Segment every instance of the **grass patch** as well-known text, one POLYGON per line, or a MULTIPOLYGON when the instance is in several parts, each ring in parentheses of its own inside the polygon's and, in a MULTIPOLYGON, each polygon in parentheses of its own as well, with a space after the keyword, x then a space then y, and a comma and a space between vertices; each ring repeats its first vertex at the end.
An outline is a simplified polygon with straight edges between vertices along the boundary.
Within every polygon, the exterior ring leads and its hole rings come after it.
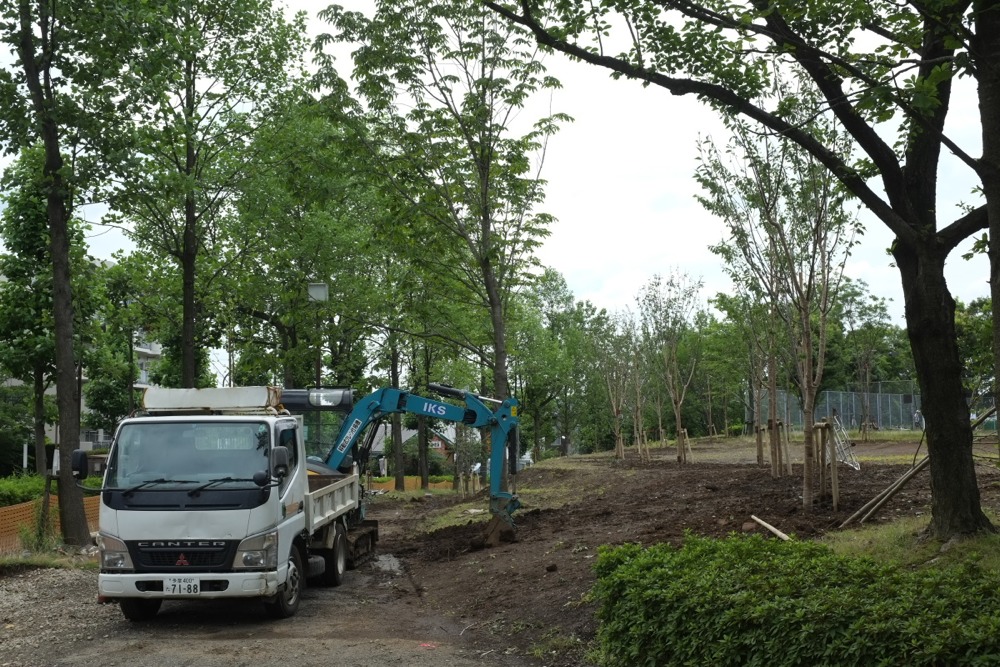
MULTIPOLYGON (((923 533, 928 523, 928 517, 908 517, 895 520, 890 523, 828 533, 820 541, 838 555, 854 557, 868 557, 883 562, 895 563, 902 567, 917 568, 931 566, 941 568, 954 568, 972 564, 983 570, 1000 572, 1000 535, 994 534, 950 542, 946 545, 937 540, 924 537, 923 533)), ((991 521, 997 522, 996 516, 991 516, 991 521)))
POLYGON ((532 645, 529 650, 529 654, 534 657, 542 660, 564 655, 570 652, 575 652, 581 647, 582 643, 580 639, 571 635, 565 635, 556 629, 552 629, 544 635, 540 641, 532 645))
POLYGON ((70 553, 62 548, 56 548, 51 550, 42 552, 28 552, 17 554, 0 554, 0 577, 6 576, 34 569, 49 568, 71 568, 97 571, 99 567, 96 557, 84 556, 74 553, 70 553))
POLYGON ((925 454, 918 454, 915 462, 913 454, 876 454, 868 455, 860 453, 855 450, 855 457, 859 463, 870 463, 900 465, 912 465, 916 462, 918 464, 925 454))

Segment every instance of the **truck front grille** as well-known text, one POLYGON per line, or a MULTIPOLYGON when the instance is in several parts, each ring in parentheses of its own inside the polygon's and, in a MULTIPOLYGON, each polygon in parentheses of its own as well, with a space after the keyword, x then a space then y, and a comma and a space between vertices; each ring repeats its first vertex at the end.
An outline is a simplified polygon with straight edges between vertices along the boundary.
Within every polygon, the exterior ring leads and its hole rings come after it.
POLYGON ((210 541, 212 546, 206 546, 193 542, 189 545, 174 542, 164 543, 151 542, 129 542, 130 553, 137 572, 211 572, 226 571, 230 569, 238 541, 210 541))

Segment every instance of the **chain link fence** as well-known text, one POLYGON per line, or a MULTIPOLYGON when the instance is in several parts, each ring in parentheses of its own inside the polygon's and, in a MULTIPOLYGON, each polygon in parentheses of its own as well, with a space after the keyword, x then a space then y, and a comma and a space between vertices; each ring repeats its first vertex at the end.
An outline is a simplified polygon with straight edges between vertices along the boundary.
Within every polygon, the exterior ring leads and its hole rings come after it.
MULTIPOLYGON (((837 417, 846 429, 857 430, 866 420, 872 430, 922 430, 921 395, 913 393, 892 393, 836 391, 824 391, 819 394, 814 416, 815 420, 837 417)), ((804 428, 804 417, 797 394, 779 390, 777 398, 777 418, 796 431, 804 428)), ((765 397, 761 406, 762 413, 761 424, 770 419, 768 402, 765 397)))

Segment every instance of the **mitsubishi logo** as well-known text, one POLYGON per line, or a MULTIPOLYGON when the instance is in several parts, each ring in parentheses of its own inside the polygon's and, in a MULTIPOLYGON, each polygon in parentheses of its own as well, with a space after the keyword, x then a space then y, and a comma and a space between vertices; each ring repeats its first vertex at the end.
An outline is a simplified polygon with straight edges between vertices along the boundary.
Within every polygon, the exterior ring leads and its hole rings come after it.
POLYGON ((175 566, 189 566, 190 564, 183 553, 181 553, 178 559, 175 564, 175 566))

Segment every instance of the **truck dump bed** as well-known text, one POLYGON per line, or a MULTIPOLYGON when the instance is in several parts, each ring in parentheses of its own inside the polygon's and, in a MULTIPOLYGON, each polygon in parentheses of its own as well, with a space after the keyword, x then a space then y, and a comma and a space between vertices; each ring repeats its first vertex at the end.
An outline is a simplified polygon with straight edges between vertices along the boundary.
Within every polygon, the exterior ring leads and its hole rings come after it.
POLYGON ((312 534, 342 515, 358 507, 361 494, 359 476, 355 474, 345 476, 336 475, 309 474, 309 491, 305 493, 305 514, 307 531, 312 534))

